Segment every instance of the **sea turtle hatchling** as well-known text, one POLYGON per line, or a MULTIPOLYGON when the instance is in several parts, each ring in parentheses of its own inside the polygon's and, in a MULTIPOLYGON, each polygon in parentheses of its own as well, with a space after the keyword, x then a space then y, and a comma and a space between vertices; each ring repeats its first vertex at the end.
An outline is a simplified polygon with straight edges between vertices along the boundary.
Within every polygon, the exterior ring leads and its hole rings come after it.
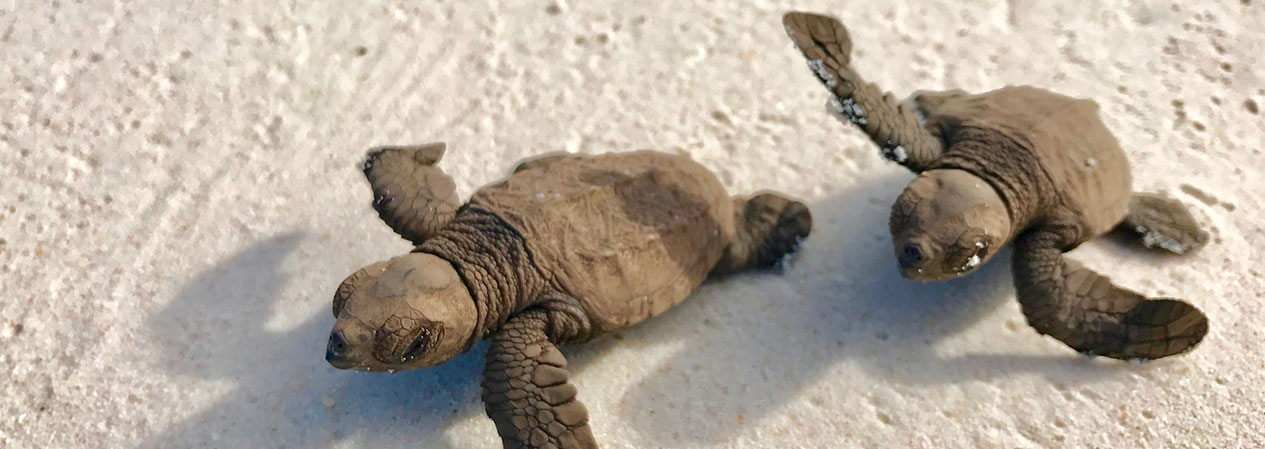
POLYGON ((731 198, 714 175, 691 158, 650 151, 588 155, 554 154, 522 162, 507 179, 480 188, 465 205, 458 204, 453 181, 436 166, 446 146, 441 143, 372 150, 362 166, 375 195, 373 205, 387 225, 416 245, 412 252, 361 268, 341 283, 333 299, 334 325, 329 337, 326 358, 336 368, 388 372, 435 366, 471 349, 479 340, 490 339, 482 383, 485 408, 507 448, 596 448, 585 407, 577 400, 559 345, 585 342, 600 335, 632 326, 681 302, 710 275, 771 266, 793 250, 811 229, 811 212, 801 203, 767 192, 747 198, 731 198))
POLYGON ((1195 346, 1208 331, 1207 319, 1196 307, 1177 299, 1152 299, 1115 285, 1107 278, 1065 257, 1064 253, 1119 226, 1141 235, 1145 245, 1181 254, 1196 250, 1208 239, 1182 204, 1159 196, 1132 193, 1130 169, 1124 153, 1099 116, 1097 103, 1027 86, 1010 86, 975 95, 959 90, 937 92, 917 91, 903 104, 859 77, 850 63, 851 42, 844 25, 833 17, 792 11, 784 16, 784 27, 816 76, 832 94, 828 105, 838 117, 861 128, 881 149, 884 156, 919 174, 894 203, 890 218, 890 231, 902 275, 918 281, 938 281, 966 275, 990 259, 1002 247, 1013 242, 1013 275, 1021 308, 1031 326, 1081 352, 1121 359, 1152 359, 1178 354, 1195 346))

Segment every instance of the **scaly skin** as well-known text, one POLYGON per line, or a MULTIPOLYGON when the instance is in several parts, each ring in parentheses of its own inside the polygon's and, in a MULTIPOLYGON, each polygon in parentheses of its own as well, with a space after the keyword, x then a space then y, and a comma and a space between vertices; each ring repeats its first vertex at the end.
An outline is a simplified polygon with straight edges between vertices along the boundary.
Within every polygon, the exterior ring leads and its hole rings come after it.
POLYGON ((883 156, 916 172, 924 171, 941 153, 943 146, 937 135, 920 123, 915 111, 905 104, 898 103, 892 96, 875 85, 864 81, 850 65, 851 40, 843 24, 833 17, 801 12, 789 12, 782 17, 786 32, 809 62, 810 67, 818 78, 833 95, 830 105, 836 112, 863 130, 882 151, 883 156))
POLYGON ((1116 286, 1109 279, 1070 260, 1064 259, 1061 247, 1073 238, 1072 230, 1055 226, 1047 226, 1028 231, 1016 239, 1013 268, 1019 302, 1029 324, 1040 333, 1056 338, 1079 352, 1121 359, 1156 359, 1185 352, 1201 341, 1208 329, 1208 319, 1194 306, 1176 299, 1149 299, 1139 294, 1116 286))
POLYGON ((811 214, 803 204, 774 194, 762 193, 749 199, 739 198, 735 199, 735 222, 738 228, 734 240, 728 247, 724 255, 712 272, 716 274, 726 274, 754 268, 771 266, 795 248, 811 231, 811 214))
POLYGON ((434 236, 418 247, 419 251, 434 254, 452 263, 473 296, 477 315, 477 330, 471 344, 488 336, 515 312, 532 304, 550 288, 521 236, 495 215, 474 207, 465 207, 434 236))
POLYGON ((566 449, 596 448, 597 446, 589 426, 587 409, 578 401, 576 388, 568 382, 570 376, 565 358, 548 336, 548 318, 545 312, 533 309, 516 314, 493 335, 487 355, 482 385, 486 413, 495 423, 506 449, 519 448, 543 448, 566 449))
MULTIPOLYGON (((603 331, 594 317, 599 313, 626 319, 625 327, 653 314, 635 303, 599 302, 603 297, 573 295, 564 279, 582 277, 612 282, 615 287, 601 292, 660 285, 618 270, 584 265, 593 258, 617 257, 616 262, 644 262, 646 254, 662 255, 649 266, 649 275, 662 277, 680 296, 667 298, 675 304, 708 273, 730 272, 772 265, 798 245, 811 229, 811 216, 804 204, 765 192, 748 200, 727 198, 718 183, 697 183, 712 176, 699 166, 686 169, 671 165, 680 162, 640 152, 635 157, 649 166, 638 174, 629 173, 627 159, 597 159, 595 165, 556 166, 551 174, 525 173, 486 188, 462 208, 449 208, 434 200, 447 195, 450 179, 434 166, 439 156, 434 146, 396 148, 371 154, 365 170, 378 197, 390 189, 389 201, 376 201, 382 219, 418 244, 414 252, 368 266, 349 277, 335 294, 335 322, 326 356, 335 367, 375 371, 398 371, 437 365, 469 349, 480 339, 491 339, 483 381, 486 412, 495 423, 506 448, 596 448, 585 407, 579 402, 558 345, 586 342, 603 331), (617 235, 624 236, 594 250, 550 263, 542 254, 560 249, 575 250, 577 240, 617 235), (595 214, 577 222, 567 199, 623 201, 586 204, 595 214), (566 232, 526 233, 533 226, 567 225, 566 232), (660 245, 670 241, 672 253, 646 253, 646 245, 660 245), (508 217, 533 212, 531 221, 512 224, 508 217), (687 275, 697 276, 685 290, 677 280, 687 275), (496 189, 509 185, 522 190, 518 196, 496 189), (675 226, 678 217, 707 218, 675 226), (702 202, 670 202, 698 197, 702 202)), ((546 169, 575 155, 550 155, 521 163, 514 173, 546 169)))
MULTIPOLYGON (((1056 195, 1042 193, 1053 193, 1057 189, 1030 148, 1024 144, 995 131, 971 127, 959 127, 948 132, 950 147, 931 166, 937 169, 959 169, 972 173, 988 184, 1005 203, 1010 222, 1015 232, 1023 229, 1057 205, 1056 195)), ((1014 237, 1013 233, 1004 237, 1008 240, 1014 237)))
POLYGON ((1201 248, 1208 241, 1208 234, 1200 228, 1191 215, 1182 204, 1174 200, 1150 194, 1134 194, 1130 201, 1129 213, 1120 225, 1143 236, 1143 245, 1149 248, 1158 247, 1176 254, 1181 254, 1201 248))
POLYGON ((435 166, 442 156, 446 146, 442 142, 416 146, 393 146, 381 147, 370 152, 361 167, 373 190, 374 196, 373 206, 383 220, 400 235, 418 245, 436 232, 455 215, 458 204, 453 180, 435 166))
POLYGON ((842 114, 884 148, 884 155, 921 174, 893 205, 890 227, 902 274, 919 281, 937 281, 968 275, 1014 239, 1014 280, 1023 311, 1036 331, 1053 337, 1082 352, 1124 359, 1153 359, 1178 354, 1195 346, 1207 332, 1207 319, 1196 307, 1175 299, 1151 299, 1114 285, 1106 278, 1063 257, 1063 253, 1121 224, 1143 235, 1145 244, 1181 254, 1201 246, 1208 238, 1180 203, 1146 195, 1130 195, 1130 170, 1122 148, 1100 119, 1098 104, 1029 86, 1009 86, 976 95, 959 90, 915 93, 916 110, 895 103, 877 87, 861 80, 849 64, 851 44, 843 24, 832 17, 791 11, 783 18, 787 31, 817 76, 835 96, 842 114), (903 147, 908 158, 903 160, 895 147, 903 147))

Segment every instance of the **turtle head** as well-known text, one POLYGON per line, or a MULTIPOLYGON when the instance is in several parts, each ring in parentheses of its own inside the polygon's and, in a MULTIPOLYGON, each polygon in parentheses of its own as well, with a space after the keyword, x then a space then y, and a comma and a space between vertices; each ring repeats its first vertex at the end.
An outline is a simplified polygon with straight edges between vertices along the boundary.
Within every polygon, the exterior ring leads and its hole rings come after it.
POLYGON ((334 327, 330 334, 326 354, 327 361, 336 368, 369 371, 401 371, 438 365, 466 351, 474 333, 477 315, 473 299, 462 280, 449 262, 431 254, 414 252, 367 266, 351 275, 339 286, 333 301, 334 327))
POLYGON ((1011 223, 1006 205, 991 185, 974 174, 961 169, 937 169, 926 171, 909 184, 893 206, 889 224, 895 251, 902 275, 910 279, 921 281, 939 281, 966 275, 989 260, 1004 244, 1010 233, 1011 223))

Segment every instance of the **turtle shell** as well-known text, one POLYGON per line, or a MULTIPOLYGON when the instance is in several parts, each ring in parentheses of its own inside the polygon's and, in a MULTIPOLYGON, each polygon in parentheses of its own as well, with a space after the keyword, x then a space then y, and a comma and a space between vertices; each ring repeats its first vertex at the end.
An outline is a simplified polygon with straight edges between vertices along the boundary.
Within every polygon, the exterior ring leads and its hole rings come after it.
POLYGON ((484 187, 474 194, 470 202, 498 215, 522 235, 536 263, 554 285, 580 301, 598 331, 609 331, 626 327, 660 313, 683 300, 704 281, 734 235, 734 203, 713 174, 690 158, 649 151, 558 158, 533 168, 517 172, 502 182, 484 187))
POLYGON ((1110 230, 1122 220, 1126 212, 1131 192, 1131 175, 1127 159, 1118 142, 1102 121, 1097 103, 1091 100, 1074 98, 1031 86, 1009 86, 1004 88, 973 95, 958 91, 918 93, 916 99, 929 124, 943 126, 943 136, 952 136, 954 126, 967 126, 997 131, 1031 151, 1051 180, 1055 192, 1035 192, 1044 200, 1049 200, 1048 195, 1058 196, 1051 204, 1080 225, 1081 242, 1110 230))

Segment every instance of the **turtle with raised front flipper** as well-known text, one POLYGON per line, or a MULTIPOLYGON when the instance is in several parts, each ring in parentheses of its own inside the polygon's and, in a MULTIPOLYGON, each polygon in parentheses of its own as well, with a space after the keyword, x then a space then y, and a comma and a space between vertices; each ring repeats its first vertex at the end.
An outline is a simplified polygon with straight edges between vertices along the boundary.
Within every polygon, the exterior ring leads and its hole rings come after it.
POLYGON ((1200 342, 1209 328, 1205 315, 1192 305, 1176 299, 1152 299, 1123 288, 1062 254, 1119 226, 1140 234, 1145 245, 1180 254, 1200 248, 1208 238, 1181 203, 1160 196, 1132 193, 1129 164, 1119 144, 1101 120, 1096 103, 1028 86, 1010 86, 976 95, 959 90, 937 92, 917 91, 904 103, 860 78, 850 63, 851 42, 843 24, 833 17, 793 11, 783 17, 785 29, 820 82, 830 91, 830 112, 862 129, 886 157, 918 173, 893 206, 889 225, 901 274, 918 281, 937 281, 968 275, 1002 249, 1013 242, 1013 275, 1021 308, 1031 326, 1081 352, 1121 359, 1153 359, 1185 352, 1200 342))
POLYGON ((362 166, 374 193, 373 206, 388 225, 417 246, 412 252, 362 268, 338 286, 333 303, 334 324, 325 356, 334 367, 368 371, 400 371, 437 365, 469 350, 479 340, 490 339, 482 383, 485 406, 506 448, 596 448, 586 408, 579 402, 559 345, 581 343, 656 316, 684 299, 710 275, 772 266, 793 250, 811 229, 811 214, 803 204, 769 192, 746 198, 731 198, 712 173, 687 157, 647 151, 589 156, 554 154, 522 162, 507 179, 479 189, 467 203, 459 206, 453 181, 436 166, 444 151, 444 144, 383 148, 372 151, 362 166))

